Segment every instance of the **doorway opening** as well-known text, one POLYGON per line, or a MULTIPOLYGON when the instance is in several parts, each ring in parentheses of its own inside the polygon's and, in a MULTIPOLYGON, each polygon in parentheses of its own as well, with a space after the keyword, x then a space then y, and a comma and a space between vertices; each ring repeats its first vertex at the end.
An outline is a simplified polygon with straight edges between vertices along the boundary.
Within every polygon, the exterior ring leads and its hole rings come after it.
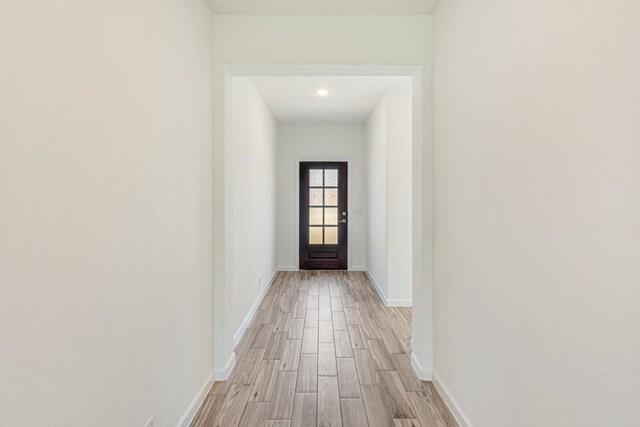
POLYGON ((348 162, 299 162, 300 171, 299 182, 300 191, 299 226, 299 269, 304 270, 346 270, 348 263, 348 169, 348 162))
POLYGON ((340 270, 355 271, 370 282, 384 305, 392 307, 412 307, 409 348, 415 363, 415 353, 424 353, 429 365, 431 357, 430 329, 431 324, 430 296, 423 294, 422 269, 422 77, 420 66, 279 66, 239 65, 227 67, 227 112, 225 126, 225 285, 217 291, 226 303, 224 308, 228 326, 234 333, 232 346, 236 345, 279 271, 318 270, 340 270))

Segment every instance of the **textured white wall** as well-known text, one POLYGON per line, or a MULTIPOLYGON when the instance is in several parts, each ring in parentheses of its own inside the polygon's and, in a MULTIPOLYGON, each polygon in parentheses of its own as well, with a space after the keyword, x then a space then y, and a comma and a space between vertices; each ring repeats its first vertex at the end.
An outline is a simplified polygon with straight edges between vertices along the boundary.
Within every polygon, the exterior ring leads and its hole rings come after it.
POLYGON ((232 220, 232 261, 233 267, 231 280, 232 286, 232 319, 231 330, 236 333, 242 322, 275 272, 277 266, 276 229, 276 171, 277 125, 272 115, 251 79, 247 77, 233 77, 233 138, 230 148, 234 166, 231 179, 232 220))
POLYGON ((390 305, 412 306, 412 240, 413 236, 412 225, 412 93, 410 88, 393 88, 388 90, 387 110, 387 174, 389 192, 387 196, 388 260, 388 290, 387 297, 390 305))
POLYGON ((201 0, 53 2, 7 1, 0 2, 0 272, 0 426, 143 425, 154 415, 156 427, 175 425, 212 371, 212 170, 212 108, 211 13, 201 0))
POLYGON ((474 426, 636 426, 640 417, 640 99, 640 2, 634 0, 563 2, 546 0, 533 2, 442 0, 434 16, 435 240, 435 370, 474 426))
POLYGON ((365 145, 364 128, 361 124, 317 125, 296 124, 279 126, 278 147, 278 247, 279 266, 287 268, 298 268, 299 264, 298 252, 299 244, 298 225, 299 219, 298 190, 299 172, 298 165, 300 160, 310 161, 314 159, 325 160, 349 160, 349 242, 349 268, 363 269, 365 261, 365 217, 364 213, 366 192, 365 169, 365 145))
POLYGON ((388 94, 385 93, 366 123, 367 191, 367 207, 366 266, 369 274, 382 294, 386 297, 388 293, 387 284, 388 268, 387 257, 388 221, 387 217, 388 169, 388 146, 387 142, 388 130, 388 94))
MULTIPOLYGON (((421 66, 422 108, 413 125, 422 128, 423 143, 420 154, 425 165, 431 162, 431 133, 430 108, 431 67, 430 58, 431 16, 275 16, 219 15, 214 17, 214 233, 216 237, 214 244, 214 311, 216 318, 214 358, 217 370, 223 368, 232 353, 232 331, 227 327, 228 277, 227 252, 225 232, 229 211, 225 210, 225 148, 226 129, 231 125, 225 121, 228 109, 224 95, 229 92, 230 73, 224 64, 321 64, 344 65, 374 64, 381 65, 413 64, 421 66)), ((417 314, 414 319, 414 349, 424 366, 431 367, 431 300, 430 243, 422 246, 423 264, 426 270, 421 279, 419 299, 413 301, 417 314)), ((424 203, 423 227, 418 231, 425 242, 430 242, 431 221, 430 208, 431 175, 426 173, 422 175, 424 192, 421 198, 424 203)))
POLYGON ((395 87, 386 91, 366 123, 368 220, 367 225, 367 270, 390 306, 412 306, 412 300, 412 166, 412 89, 401 87, 395 87))

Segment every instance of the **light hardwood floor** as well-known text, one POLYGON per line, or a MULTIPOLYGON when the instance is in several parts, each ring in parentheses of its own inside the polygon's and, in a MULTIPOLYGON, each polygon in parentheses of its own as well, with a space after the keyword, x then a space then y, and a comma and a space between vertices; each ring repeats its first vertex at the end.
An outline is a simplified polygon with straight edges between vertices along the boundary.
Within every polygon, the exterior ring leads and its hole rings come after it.
POLYGON ((366 275, 360 272, 283 272, 279 273, 236 349, 237 365, 228 381, 215 383, 191 426, 270 426, 274 427, 297 426, 402 426, 441 427, 458 426, 431 383, 418 380, 410 364, 411 308, 385 307, 366 275))

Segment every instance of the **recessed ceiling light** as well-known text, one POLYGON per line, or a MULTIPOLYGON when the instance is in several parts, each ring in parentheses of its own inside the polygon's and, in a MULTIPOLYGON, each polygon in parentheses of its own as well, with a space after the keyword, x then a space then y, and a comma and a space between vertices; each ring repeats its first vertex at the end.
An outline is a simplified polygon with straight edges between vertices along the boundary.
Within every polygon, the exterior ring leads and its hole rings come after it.
POLYGON ((323 97, 328 95, 328 90, 324 89, 320 89, 316 91, 317 95, 323 97))

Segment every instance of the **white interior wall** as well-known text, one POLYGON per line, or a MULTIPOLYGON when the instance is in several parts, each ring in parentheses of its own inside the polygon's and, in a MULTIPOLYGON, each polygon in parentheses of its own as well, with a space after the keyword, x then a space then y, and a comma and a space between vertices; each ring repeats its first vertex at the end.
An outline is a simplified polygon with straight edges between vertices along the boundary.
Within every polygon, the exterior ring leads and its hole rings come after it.
POLYGON ((551 1, 525 2, 442 0, 435 14, 434 89, 435 275, 434 290, 436 379, 446 387, 473 426, 636 426, 640 417, 640 312, 637 305, 640 300, 640 107, 640 4, 637 0, 564 2, 551 1))
POLYGON ((412 236, 412 97, 411 88, 395 87, 386 91, 367 122, 367 189, 368 211, 367 240, 367 270, 386 303, 391 306, 412 306, 412 236))
POLYGON ((412 242, 413 238, 412 225, 412 96, 411 89, 396 87, 388 90, 387 110, 387 175, 388 183, 387 206, 388 236, 387 240, 388 272, 388 290, 387 297, 390 305, 412 306, 412 242))
POLYGON ((144 425, 153 415, 157 426, 176 425, 200 388, 207 383, 212 371, 212 108, 211 12, 201 0, 119 2, 116 8, 111 0, 36 2, 9 0, 0 3, 0 235, 0 426, 72 425, 144 425))
POLYGON ((231 329, 234 333, 234 341, 237 341, 246 327, 257 302, 264 293, 277 268, 276 221, 276 171, 277 125, 269 109, 249 77, 234 77, 232 84, 232 106, 233 134, 229 154, 235 167, 231 170, 229 198, 232 204, 231 224, 232 268, 230 280, 232 292, 231 299, 231 329))
MULTIPOLYGON (((413 121, 414 135, 421 143, 414 142, 413 164, 430 163, 431 149, 430 93, 431 81, 431 16, 282 16, 216 15, 214 19, 214 188, 214 232, 217 237, 214 243, 214 313, 215 317, 214 358, 216 368, 223 371, 232 354, 232 338, 235 331, 229 326, 228 294, 229 290, 228 276, 230 267, 226 264, 229 238, 224 234, 229 214, 225 197, 226 175, 229 163, 226 156, 229 124, 226 119, 230 107, 225 96, 230 90, 231 68, 227 64, 258 64, 276 66, 284 64, 341 65, 377 64, 384 65, 413 64, 421 68, 414 83, 419 95, 419 103, 414 96, 413 121)), ((420 241, 414 239, 413 258, 420 258, 414 264, 414 357, 419 360, 425 371, 430 373, 432 357, 431 340, 431 262, 430 243, 416 246, 417 242, 430 242, 431 220, 431 177, 429 173, 420 174, 419 168, 413 168, 414 196, 420 203, 414 203, 413 231, 421 236, 420 241)))
POLYGON ((366 266, 368 273, 381 296, 386 300, 388 292, 387 285, 388 270, 387 255, 388 221, 387 212, 388 174, 387 159, 388 155, 387 150, 388 111, 387 104, 389 95, 385 92, 366 124, 366 135, 367 207, 366 266))
POLYGON ((365 222, 364 209, 366 202, 365 157, 365 146, 364 127, 360 124, 338 124, 334 125, 310 124, 291 124, 279 126, 278 147, 278 253, 280 267, 284 269, 297 269, 299 264, 299 192, 299 161, 328 160, 349 161, 349 238, 348 263, 349 269, 363 270, 365 262, 365 222))

